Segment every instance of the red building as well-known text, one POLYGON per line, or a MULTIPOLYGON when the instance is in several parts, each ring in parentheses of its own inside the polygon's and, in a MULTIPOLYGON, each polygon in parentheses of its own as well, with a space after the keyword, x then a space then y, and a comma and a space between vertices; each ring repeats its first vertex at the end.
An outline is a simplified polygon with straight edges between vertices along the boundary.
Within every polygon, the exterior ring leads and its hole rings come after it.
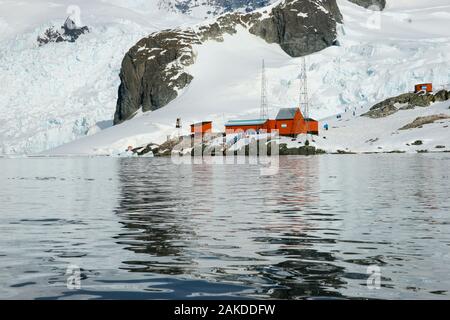
POLYGON ((212 121, 204 121, 202 122, 196 123, 191 125, 191 133, 194 134, 200 133, 203 135, 204 133, 211 132, 212 130, 212 121))
POLYGON ((279 132, 280 135, 285 136, 293 136, 307 132, 305 122, 302 114, 299 108, 284 108, 280 109, 275 119, 276 123, 276 128, 279 132))
POLYGON ((283 136, 295 136, 299 134, 306 134, 306 133, 318 135, 319 131, 318 121, 311 119, 305 119, 302 114, 299 108, 284 108, 279 110, 278 114, 274 120, 267 119, 245 120, 232 120, 225 124, 225 129, 226 133, 245 132, 256 132, 265 131, 270 133, 275 130, 278 130, 279 134, 283 136))
POLYGON ((254 132, 258 132, 264 130, 268 131, 268 124, 270 120, 264 119, 257 119, 253 120, 232 120, 226 123, 225 126, 225 132, 228 134, 239 132, 250 132, 248 133, 254 132))
POLYGON ((319 122, 316 120, 310 118, 306 118, 305 120, 304 118, 306 125, 307 129, 307 133, 310 134, 315 135, 319 135, 319 122))
POLYGON ((419 84, 415 85, 415 93, 426 92, 424 93, 429 93, 433 92, 433 87, 432 83, 426 83, 422 84, 419 84))

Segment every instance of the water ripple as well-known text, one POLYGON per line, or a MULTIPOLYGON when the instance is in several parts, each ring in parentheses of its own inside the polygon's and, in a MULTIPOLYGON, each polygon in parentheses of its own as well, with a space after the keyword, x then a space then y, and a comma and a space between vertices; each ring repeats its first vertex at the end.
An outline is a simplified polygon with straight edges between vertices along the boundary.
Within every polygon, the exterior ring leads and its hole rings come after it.
POLYGON ((448 273, 450 237, 450 182, 442 173, 450 170, 449 157, 431 155, 371 155, 304 157, 281 157, 279 174, 262 178, 256 165, 174 165, 167 159, 0 159, 5 168, 0 177, 9 187, 0 193, 3 206, 0 217, 0 266, 3 270, 0 277, 1 296, 7 298, 19 297, 56 299, 151 298, 264 298, 287 299, 358 298, 448 298, 450 289, 448 273), (69 264, 81 266, 82 290, 68 291, 65 287, 66 269, 69 264), (382 288, 372 291, 367 287, 368 267, 380 267, 382 288))

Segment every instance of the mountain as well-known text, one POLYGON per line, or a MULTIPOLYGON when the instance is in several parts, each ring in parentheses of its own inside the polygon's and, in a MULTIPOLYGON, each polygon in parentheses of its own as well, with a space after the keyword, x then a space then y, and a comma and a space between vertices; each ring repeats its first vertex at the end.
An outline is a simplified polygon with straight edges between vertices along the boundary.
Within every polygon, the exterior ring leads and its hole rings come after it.
POLYGON ((276 43, 290 56, 297 57, 317 52, 336 43, 336 24, 342 22, 342 16, 334 0, 313 1, 305 0, 303 1, 281 1, 269 9, 245 14, 239 13, 232 13, 224 15, 213 21, 190 28, 167 30, 155 33, 139 41, 125 56, 121 71, 121 82, 117 107, 114 121, 116 125, 135 115, 139 111, 145 112, 155 110, 165 106, 177 97, 179 92, 191 83, 193 76, 184 70, 195 62, 196 58, 193 46, 202 46, 211 41, 223 41, 225 35, 233 35, 237 33, 239 28, 245 28, 249 33, 259 37, 269 43, 276 43))
MULTIPOLYGON (((336 21, 336 43, 307 56, 311 111, 311 116, 318 119, 326 118, 355 108, 360 112, 366 112, 379 101, 411 91, 416 83, 433 82, 437 89, 450 83, 450 75, 446 72, 450 59, 450 33, 444 26, 450 14, 450 6, 443 0, 435 0, 432 4, 419 1, 389 1, 383 11, 369 10, 345 0, 337 0, 338 7, 343 17, 342 23, 336 21)), ((50 154, 117 154, 129 146, 141 146, 151 142, 160 143, 166 140, 167 136, 176 135, 175 120, 181 118, 183 126, 181 133, 189 133, 189 124, 212 119, 214 131, 221 131, 225 122, 230 119, 255 118, 259 117, 260 81, 260 63, 265 58, 267 68, 269 109, 270 117, 274 117, 280 107, 298 106, 300 59, 278 41, 272 42, 252 31, 253 21, 248 24, 232 24, 231 32, 218 32, 219 39, 198 39, 192 42, 192 31, 209 30, 214 21, 192 26, 190 35, 186 35, 187 57, 186 64, 174 62, 182 71, 169 77, 169 81, 176 81, 179 75, 184 74, 185 84, 176 87, 176 93, 164 106, 152 109, 151 104, 148 113, 139 108, 133 118, 92 136, 53 150, 50 154)), ((153 61, 152 54, 147 54, 152 44, 162 33, 154 33, 141 40, 130 51, 124 61, 145 65, 145 59, 153 61), (145 53, 145 58, 139 60, 135 54, 145 53)), ((376 126, 379 130, 383 120, 364 117, 357 128, 376 126)), ((289 1, 280 1, 267 8, 256 10, 266 17, 270 17, 270 12, 278 6, 289 4, 289 1)), ((136 83, 149 85, 154 83, 140 73, 135 73, 131 67, 130 75, 140 75, 135 78, 136 83)), ((425 108, 411 113, 415 118, 430 110, 425 108)), ((405 126, 409 120, 399 116, 399 125, 405 126)), ((296 13, 299 20, 305 15, 303 11, 288 11, 296 13)), ((326 2, 317 0, 309 2, 320 5, 326 2)), ((181 28, 178 38, 189 29, 181 28)), ((442 105, 438 112, 449 112, 442 105)), ((220 31, 221 23, 218 19, 216 30, 220 31)), ((132 84, 122 78, 122 85, 132 84)), ((140 94, 132 95, 126 95, 140 99, 140 94)), ((119 98, 118 109, 122 106, 119 98)), ((131 85, 129 89, 140 87, 131 85)), ((150 97, 152 104, 156 100, 150 97)), ((139 103, 132 105, 140 107, 139 103)))

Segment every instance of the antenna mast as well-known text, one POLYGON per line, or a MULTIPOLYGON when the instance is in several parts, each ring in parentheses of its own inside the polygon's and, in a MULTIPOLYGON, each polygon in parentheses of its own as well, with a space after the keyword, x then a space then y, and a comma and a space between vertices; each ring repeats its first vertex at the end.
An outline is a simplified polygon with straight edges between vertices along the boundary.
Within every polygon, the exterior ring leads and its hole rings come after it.
POLYGON ((300 98, 299 100, 300 108, 305 118, 309 118, 309 106, 308 89, 307 74, 307 70, 306 57, 302 57, 302 65, 300 77, 300 98))
MULTIPOLYGON (((307 69, 306 56, 302 57, 302 64, 300 76, 300 90, 299 105, 304 118, 307 119, 310 117, 309 110, 308 84, 307 77, 307 69)), ((306 132, 308 133, 309 130, 308 125, 308 121, 306 121, 306 132)))
POLYGON ((263 119, 268 119, 268 111, 267 90, 267 82, 265 68, 265 62, 263 59, 262 64, 261 87, 261 99, 260 114, 260 118, 263 119))

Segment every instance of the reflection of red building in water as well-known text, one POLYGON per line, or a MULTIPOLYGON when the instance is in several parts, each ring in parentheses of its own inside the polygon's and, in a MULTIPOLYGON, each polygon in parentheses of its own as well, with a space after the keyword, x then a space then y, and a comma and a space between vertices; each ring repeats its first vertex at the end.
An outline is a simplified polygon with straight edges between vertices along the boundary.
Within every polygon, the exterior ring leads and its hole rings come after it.
POLYGON ((226 133, 244 132, 251 131, 257 132, 262 131, 271 132, 278 129, 279 134, 283 136, 294 136, 300 134, 314 134, 318 135, 319 131, 319 126, 317 121, 309 118, 304 118, 299 108, 284 108, 279 110, 278 114, 274 120, 268 119, 244 120, 232 120, 225 124, 225 129, 226 133))

